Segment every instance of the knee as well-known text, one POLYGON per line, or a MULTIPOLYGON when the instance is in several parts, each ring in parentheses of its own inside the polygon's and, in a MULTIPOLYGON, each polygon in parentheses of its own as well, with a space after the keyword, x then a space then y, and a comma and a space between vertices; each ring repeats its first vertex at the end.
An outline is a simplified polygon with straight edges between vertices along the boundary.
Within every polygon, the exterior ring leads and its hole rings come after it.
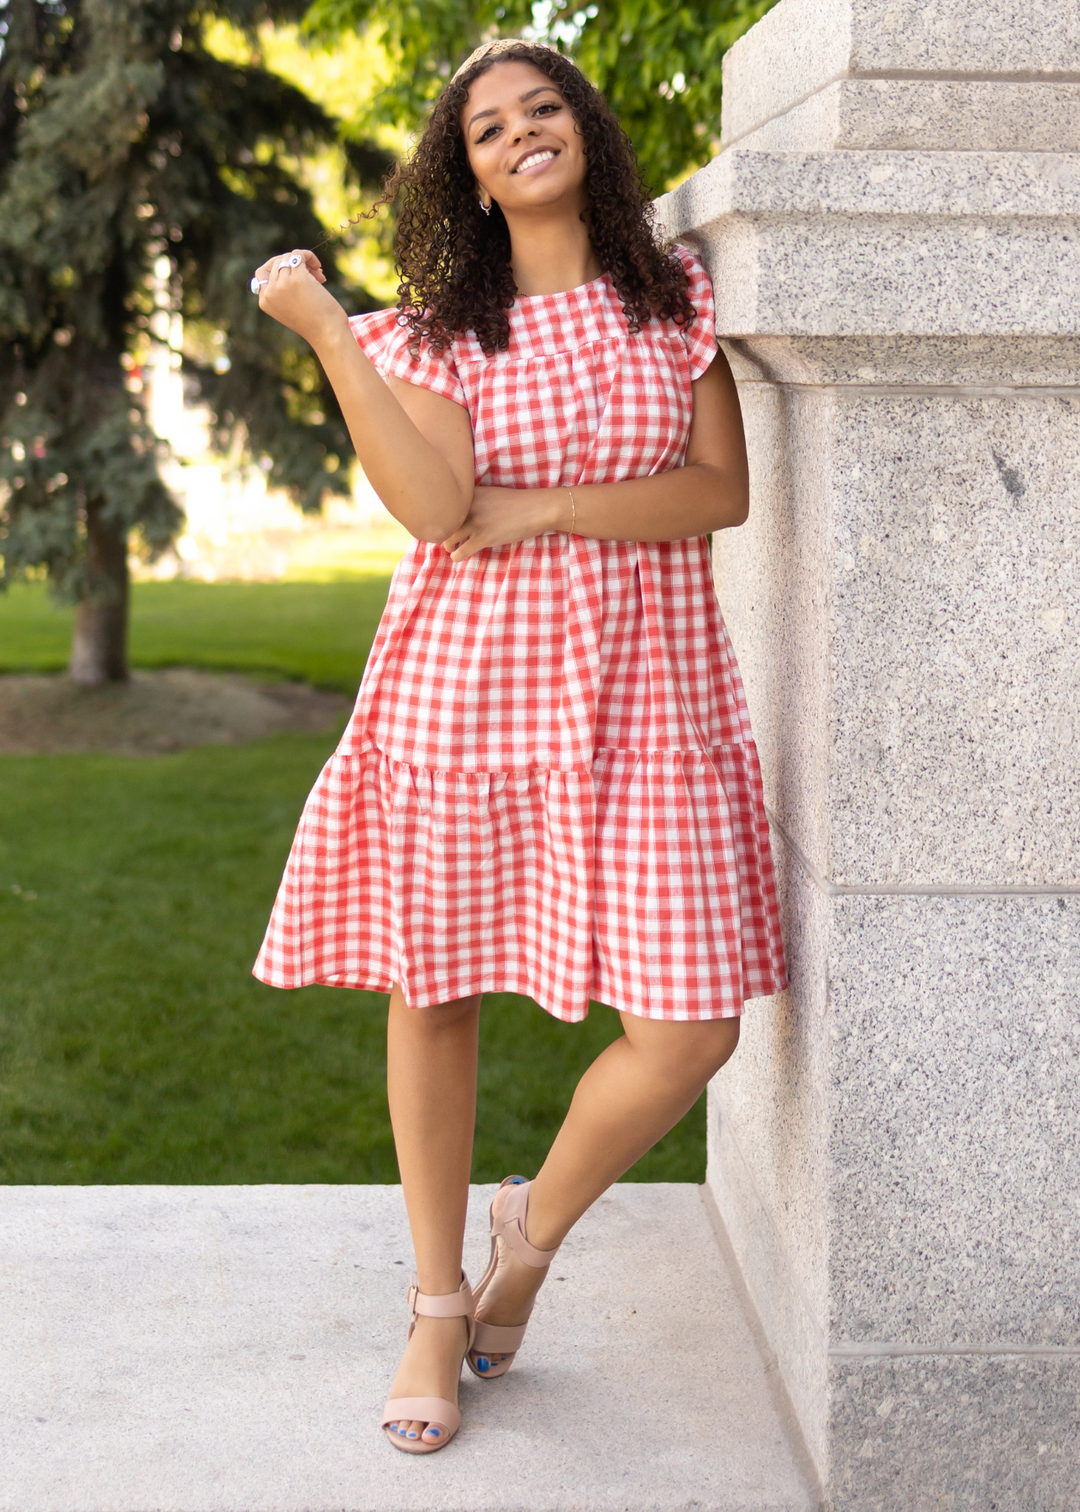
POLYGON ((733 1018, 685 1022, 630 1020, 624 1017, 627 1036, 635 1050, 646 1057, 649 1064, 658 1071, 670 1086, 683 1086, 687 1091, 699 1091, 731 1057, 738 1043, 740 1020, 733 1018))
POLYGON ((702 1022, 693 1027, 704 1032, 697 1036, 693 1053, 690 1059, 694 1062, 702 1084, 708 1082, 732 1056, 738 1044, 740 1031, 740 1019, 736 1017, 702 1022))
POLYGON ((390 1001, 390 1014, 398 1018, 410 1032, 427 1037, 435 1037, 468 1024, 478 1018, 481 1001, 479 994, 443 1003, 412 1008, 407 1005, 401 992, 395 989, 390 1001))

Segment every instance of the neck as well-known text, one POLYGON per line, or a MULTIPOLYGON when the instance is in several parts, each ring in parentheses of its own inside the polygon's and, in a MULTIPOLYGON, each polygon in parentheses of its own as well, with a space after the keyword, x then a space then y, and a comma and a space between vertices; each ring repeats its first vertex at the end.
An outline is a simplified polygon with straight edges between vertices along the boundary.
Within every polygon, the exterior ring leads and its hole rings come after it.
POLYGON ((553 294, 567 291, 598 277, 603 270, 592 246, 587 228, 576 209, 570 218, 564 213, 548 218, 537 213, 507 217, 511 240, 511 265, 518 294, 522 296, 553 294))

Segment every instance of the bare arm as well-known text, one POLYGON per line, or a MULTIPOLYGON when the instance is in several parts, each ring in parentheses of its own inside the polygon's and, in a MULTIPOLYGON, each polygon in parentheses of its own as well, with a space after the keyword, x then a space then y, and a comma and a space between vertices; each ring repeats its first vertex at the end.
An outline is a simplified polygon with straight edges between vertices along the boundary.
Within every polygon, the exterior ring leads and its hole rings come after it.
POLYGON ((441 542, 466 519, 473 497, 474 463, 472 431, 468 414, 461 406, 428 390, 392 378, 387 384, 355 341, 343 309, 322 285, 325 281, 317 258, 310 252, 298 252, 302 260, 296 267, 282 267, 283 257, 271 258, 255 275, 267 281, 259 295, 260 307, 310 343, 336 394, 360 463, 384 505, 416 538, 441 542))
POLYGON ((462 560, 484 547, 519 540, 548 531, 567 531, 597 539, 652 541, 681 539, 744 523, 749 511, 748 467, 737 389, 726 359, 721 351, 703 376, 693 383, 693 413, 685 465, 650 477, 573 488, 574 511, 567 488, 527 490, 476 488, 469 516, 443 541, 455 560, 462 560))

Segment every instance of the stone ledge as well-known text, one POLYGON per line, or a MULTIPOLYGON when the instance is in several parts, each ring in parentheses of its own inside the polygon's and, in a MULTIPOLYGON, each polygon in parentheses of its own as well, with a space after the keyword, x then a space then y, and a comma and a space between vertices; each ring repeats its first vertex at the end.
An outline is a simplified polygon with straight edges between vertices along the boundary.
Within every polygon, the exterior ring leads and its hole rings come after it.
POLYGON ((974 390, 1003 394, 1045 396, 1048 390, 1080 393, 1080 348, 1074 336, 1041 337, 929 335, 860 337, 856 336, 809 336, 755 336, 751 342, 726 342, 726 349, 737 381, 844 389, 873 388, 939 389, 960 396, 974 390))
POLYGON ((758 336, 966 336, 1061 337, 1080 333, 1080 154, 963 152, 773 152, 733 146, 656 204, 667 233, 701 247, 713 278, 718 333, 730 338, 758 336))
POLYGON ((834 81, 798 105, 735 138, 732 130, 722 131, 722 145, 775 151, 852 150, 968 151, 1021 152, 1025 151, 1080 152, 1080 83, 1020 83, 995 80, 884 79, 846 78, 834 81))
POLYGON ((931 79, 1026 80, 1035 85, 1080 79, 1080 33, 1075 6, 1039 0, 1025 12, 1025 24, 1017 25, 1015 0, 984 0, 961 20, 951 6, 927 5, 924 0, 783 0, 732 46, 724 59, 723 142, 738 138, 798 105, 842 77, 907 75, 931 79))
POLYGON ((833 150, 765 151, 737 145, 721 153, 690 179, 657 202, 674 231, 692 226, 700 231, 726 215, 897 217, 1076 218, 1080 213, 1080 154, 1046 152, 833 150))
MULTIPOLYGON (((406 1331, 403 1292, 412 1253, 398 1187, 7 1187, 3 1193, 3 1337, 0 1343, 0 1509, 9 1512, 449 1512, 810 1512, 819 1505, 777 1398, 773 1363, 763 1356, 696 1186, 626 1184, 603 1197, 563 1247, 519 1366, 499 1385, 462 1376, 463 1429, 445 1453, 420 1459, 395 1453, 375 1426, 406 1331)), ((475 1277, 482 1270, 489 1188, 474 1188, 466 1255, 475 1277)))

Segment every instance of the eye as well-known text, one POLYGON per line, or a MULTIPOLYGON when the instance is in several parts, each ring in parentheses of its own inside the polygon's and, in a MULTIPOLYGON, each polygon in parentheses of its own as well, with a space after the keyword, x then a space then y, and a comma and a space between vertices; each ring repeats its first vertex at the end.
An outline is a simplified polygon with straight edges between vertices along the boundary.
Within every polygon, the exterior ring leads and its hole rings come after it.
POLYGON ((488 140, 493 133, 497 131, 497 127, 492 125, 482 131, 482 132, 475 140, 475 144, 479 145, 488 140))
POLYGON ((561 103, 553 101, 547 101, 541 103, 536 110, 536 114, 556 112, 561 108, 561 103))

